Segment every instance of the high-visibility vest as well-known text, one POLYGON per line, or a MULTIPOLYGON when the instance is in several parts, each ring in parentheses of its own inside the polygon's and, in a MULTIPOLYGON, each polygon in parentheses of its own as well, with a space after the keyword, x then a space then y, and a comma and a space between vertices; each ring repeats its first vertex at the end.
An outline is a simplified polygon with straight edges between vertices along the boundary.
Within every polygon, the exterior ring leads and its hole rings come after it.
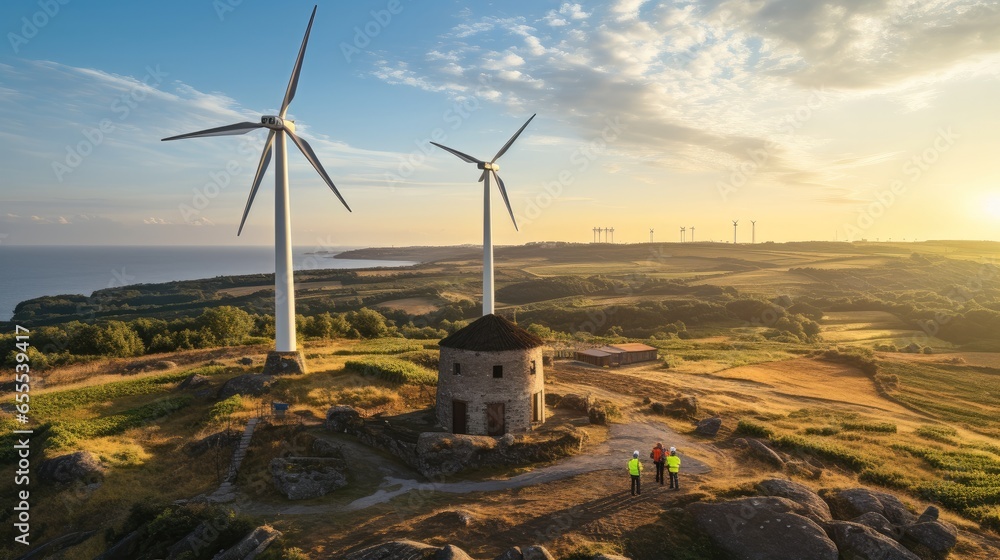
POLYGON ((635 476, 639 476, 643 468, 643 467, 639 459, 633 457, 628 463, 628 468, 630 475, 635 476))
POLYGON ((666 460, 669 472, 678 473, 681 464, 681 460, 679 456, 675 455, 669 455, 666 460))

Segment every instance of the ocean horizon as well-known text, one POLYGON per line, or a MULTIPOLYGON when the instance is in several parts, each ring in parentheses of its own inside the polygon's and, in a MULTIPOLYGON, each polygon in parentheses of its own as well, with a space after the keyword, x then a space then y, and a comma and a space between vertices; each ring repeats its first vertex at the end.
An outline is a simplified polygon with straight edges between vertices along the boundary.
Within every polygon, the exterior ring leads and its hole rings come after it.
MULTIPOLYGON (((38 297, 73 294, 91 295, 95 290, 138 284, 147 284, 274 272, 273 246, 238 247, 228 246, 55 246, 1 245, 0 250, 0 321, 10 321, 17 303, 38 297)), ((332 247, 318 250, 314 247, 297 247, 292 249, 294 270, 346 269, 409 266, 417 263, 407 261, 388 261, 332 258, 336 255, 355 247, 332 247)))

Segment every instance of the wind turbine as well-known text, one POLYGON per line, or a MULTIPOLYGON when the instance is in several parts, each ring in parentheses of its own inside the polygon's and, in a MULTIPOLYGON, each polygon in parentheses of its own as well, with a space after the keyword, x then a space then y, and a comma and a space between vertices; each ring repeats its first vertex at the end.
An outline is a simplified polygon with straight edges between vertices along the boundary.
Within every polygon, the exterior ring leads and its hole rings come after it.
POLYGON ((287 371, 292 362, 297 363, 300 368, 304 365, 296 343, 295 306, 287 164, 287 138, 294 143, 349 212, 349 207, 318 159, 308 142, 296 135, 294 122, 286 118, 287 110, 295 95, 305 52, 316 10, 314 5, 278 115, 266 115, 261 117, 259 122, 245 122, 164 138, 163 141, 204 137, 244 134, 256 129, 265 128, 269 131, 248 198, 237 235, 241 233, 264 174, 273 156, 275 160, 275 325, 276 329, 275 352, 269 355, 264 371, 287 371))
POLYGON ((755 220, 751 220, 752 228, 752 244, 755 244, 755 225, 756 221, 755 220))
POLYGON ((691 235, 691 242, 694 242, 695 240, 695 227, 693 226, 690 227, 691 235))
POLYGON ((733 223, 734 231, 734 244, 738 243, 737 242, 737 238, 736 236, 737 234, 737 230, 738 220, 733 220, 732 223, 733 223))
POLYGON ((686 228, 682 226, 680 228, 680 232, 681 242, 685 242, 686 240, 686 236, 685 231, 686 233, 686 228))
POLYGON ((650 235, 650 243, 653 243, 654 241, 654 229, 652 228, 651 227, 649 231, 650 235))
POLYGON ((611 237, 611 243, 613 243, 613 241, 614 227, 611 227, 609 231, 610 231, 611 237))
POLYGON ((494 313, 494 277, 491 208, 491 201, 490 178, 495 178, 504 201, 516 230, 518 229, 504 183, 497 173, 500 167, 496 162, 511 146, 536 115, 534 113, 507 142, 497 153, 490 162, 483 161, 456 150, 435 142, 430 142, 436 146, 451 153, 466 162, 476 164, 478 169, 482 170, 479 181, 484 183, 484 206, 483 277, 483 316, 494 313))

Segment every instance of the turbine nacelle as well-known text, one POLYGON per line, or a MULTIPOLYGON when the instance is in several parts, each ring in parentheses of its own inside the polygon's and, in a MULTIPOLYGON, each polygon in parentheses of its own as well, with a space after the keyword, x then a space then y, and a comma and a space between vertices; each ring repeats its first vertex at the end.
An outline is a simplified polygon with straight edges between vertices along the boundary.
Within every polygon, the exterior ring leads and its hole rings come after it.
POLYGON ((294 131, 294 123, 290 120, 286 120, 279 116, 267 115, 261 117, 261 125, 264 127, 275 130, 283 130, 286 126, 290 129, 294 131))
POLYGON ((484 162, 480 162, 476 165, 478 169, 491 170, 495 172, 499 171, 500 167, 498 163, 484 162))

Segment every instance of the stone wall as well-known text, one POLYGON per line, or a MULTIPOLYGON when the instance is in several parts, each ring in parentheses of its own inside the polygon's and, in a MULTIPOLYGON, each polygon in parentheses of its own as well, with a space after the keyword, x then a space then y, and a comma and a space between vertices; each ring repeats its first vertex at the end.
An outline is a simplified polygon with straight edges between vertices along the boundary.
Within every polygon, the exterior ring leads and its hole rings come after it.
POLYGON ((467 415, 466 430, 468 434, 487 435, 487 403, 505 403, 505 426, 508 433, 526 432, 532 430, 532 398, 535 393, 541 393, 541 421, 544 421, 544 377, 542 348, 493 352, 480 352, 441 347, 437 396, 437 419, 447 431, 453 428, 453 401, 457 400, 467 402, 467 415), (503 378, 493 378, 493 368, 498 365, 503 366, 503 378), (457 375, 453 372, 455 363, 460 364, 461 373, 457 375), (530 373, 534 362, 535 374, 530 373))

